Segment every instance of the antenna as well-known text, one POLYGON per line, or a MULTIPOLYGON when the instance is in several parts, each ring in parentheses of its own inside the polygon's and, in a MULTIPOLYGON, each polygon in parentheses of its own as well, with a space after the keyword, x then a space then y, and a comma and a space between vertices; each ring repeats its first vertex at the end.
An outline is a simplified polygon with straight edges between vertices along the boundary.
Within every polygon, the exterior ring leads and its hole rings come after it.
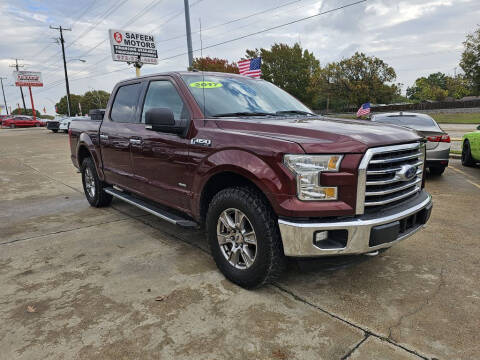
MULTIPOLYGON (((206 103, 205 94, 205 73, 204 75, 205 69, 202 69, 202 80, 203 84, 202 88, 203 98, 203 108, 204 122, 205 120, 206 115, 205 110, 206 106, 205 101, 206 103)), ((203 62, 203 48, 202 33, 201 18, 199 18, 199 31, 201 51, 201 58, 203 62)))

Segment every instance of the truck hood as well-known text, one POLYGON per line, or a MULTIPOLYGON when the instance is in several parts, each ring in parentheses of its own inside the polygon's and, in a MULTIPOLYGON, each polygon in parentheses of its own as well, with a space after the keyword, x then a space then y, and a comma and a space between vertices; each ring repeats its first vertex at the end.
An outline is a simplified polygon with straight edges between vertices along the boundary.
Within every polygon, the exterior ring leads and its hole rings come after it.
POLYGON ((223 129, 237 131, 294 142, 300 145, 306 153, 364 153, 369 147, 385 146, 421 140, 420 134, 406 128, 362 120, 350 120, 319 117, 308 118, 304 117, 300 118, 287 117, 289 118, 235 119, 217 119, 217 125, 223 129))

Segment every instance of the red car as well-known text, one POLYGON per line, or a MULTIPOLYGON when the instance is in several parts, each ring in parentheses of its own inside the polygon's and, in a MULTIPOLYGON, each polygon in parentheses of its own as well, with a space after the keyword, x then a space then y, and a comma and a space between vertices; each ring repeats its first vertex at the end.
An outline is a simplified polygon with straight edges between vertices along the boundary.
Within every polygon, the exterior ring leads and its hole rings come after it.
POLYGON ((2 127, 16 128, 17 127, 37 127, 41 126, 41 122, 37 120, 33 120, 33 118, 27 116, 17 115, 2 120, 2 127))

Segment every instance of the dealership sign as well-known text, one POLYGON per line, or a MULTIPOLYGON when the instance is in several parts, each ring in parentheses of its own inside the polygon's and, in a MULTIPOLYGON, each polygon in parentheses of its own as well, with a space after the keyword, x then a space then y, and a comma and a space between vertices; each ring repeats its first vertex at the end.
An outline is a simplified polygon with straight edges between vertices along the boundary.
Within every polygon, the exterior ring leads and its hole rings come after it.
POLYGON ((109 29, 109 38, 111 47, 112 57, 114 61, 131 62, 140 62, 146 64, 158 64, 158 56, 154 38, 152 35, 136 33, 127 31, 109 29))
POLYGON ((41 72, 21 71, 14 71, 13 74, 15 81, 15 86, 36 87, 43 87, 43 83, 42 79, 41 72))

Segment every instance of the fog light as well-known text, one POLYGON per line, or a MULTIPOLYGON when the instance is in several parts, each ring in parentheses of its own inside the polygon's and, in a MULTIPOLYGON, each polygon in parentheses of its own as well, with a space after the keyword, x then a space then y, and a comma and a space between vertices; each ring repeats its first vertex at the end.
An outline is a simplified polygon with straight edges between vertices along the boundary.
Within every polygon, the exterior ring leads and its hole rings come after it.
POLYGON ((326 240, 328 237, 328 231, 319 231, 315 233, 314 242, 317 243, 321 241, 326 240))
POLYGON ((342 249, 346 247, 348 239, 348 230, 330 230, 328 231, 318 231, 313 234, 313 245, 321 249, 330 250, 338 249, 342 249))

